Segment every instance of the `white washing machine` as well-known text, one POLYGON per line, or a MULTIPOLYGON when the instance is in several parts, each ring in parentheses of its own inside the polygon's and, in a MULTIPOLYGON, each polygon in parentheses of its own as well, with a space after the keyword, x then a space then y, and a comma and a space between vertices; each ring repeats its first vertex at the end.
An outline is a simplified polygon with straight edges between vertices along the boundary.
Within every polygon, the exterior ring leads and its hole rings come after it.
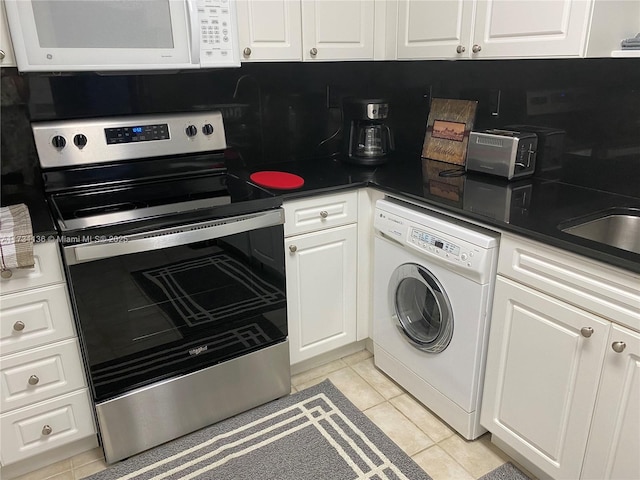
POLYGON ((482 392, 491 307, 497 263, 498 234, 470 224, 394 200, 387 199, 376 202, 375 219, 373 332, 375 364, 467 439, 474 439, 486 431, 479 423, 482 392))

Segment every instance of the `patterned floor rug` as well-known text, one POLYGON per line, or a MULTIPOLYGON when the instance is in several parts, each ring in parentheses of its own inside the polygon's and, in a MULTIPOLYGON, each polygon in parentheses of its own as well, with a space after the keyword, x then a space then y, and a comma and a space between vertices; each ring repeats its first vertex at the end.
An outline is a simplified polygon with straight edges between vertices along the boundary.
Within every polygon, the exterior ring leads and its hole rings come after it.
MULTIPOLYGON (((254 409, 113 465, 107 469, 88 478, 94 480, 196 479, 201 480, 320 480, 364 479, 375 480, 431 480, 429 476, 327 380, 320 384, 254 409)), ((528 477, 506 476, 502 474, 493 478, 490 473, 482 480, 520 480, 528 477)))

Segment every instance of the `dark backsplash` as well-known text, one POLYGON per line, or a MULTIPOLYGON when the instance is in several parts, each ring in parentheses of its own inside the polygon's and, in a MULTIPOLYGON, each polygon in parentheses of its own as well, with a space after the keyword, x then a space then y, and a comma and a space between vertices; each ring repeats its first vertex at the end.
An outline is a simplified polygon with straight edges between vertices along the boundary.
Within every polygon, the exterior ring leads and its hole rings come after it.
MULTIPOLYGON (((346 96, 388 98, 390 105, 389 124, 394 132, 397 150, 418 156, 421 150, 431 98, 458 98, 479 100, 475 128, 498 127, 514 123, 552 127, 566 130, 565 150, 580 152, 580 158, 615 158, 620 167, 633 171, 628 181, 637 181, 640 168, 640 59, 555 59, 551 60, 480 60, 458 61, 301 63, 244 64, 240 69, 137 75, 107 75, 83 74, 55 76, 19 73, 14 69, 2 68, 2 162, 3 184, 20 177, 29 184, 37 180, 36 157, 30 133, 29 121, 201 110, 220 108, 224 114, 228 143, 239 150, 248 163, 256 164, 332 154, 341 149, 341 100, 346 96), (498 116, 492 113, 498 93, 500 97, 498 116)), ((584 179, 579 180, 597 188, 597 177, 584 179)))

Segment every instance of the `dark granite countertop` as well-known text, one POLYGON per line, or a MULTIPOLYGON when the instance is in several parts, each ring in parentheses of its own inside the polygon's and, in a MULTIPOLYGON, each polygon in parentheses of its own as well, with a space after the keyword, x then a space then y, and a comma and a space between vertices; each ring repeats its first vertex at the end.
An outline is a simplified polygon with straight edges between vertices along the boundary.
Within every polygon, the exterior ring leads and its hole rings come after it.
MULTIPOLYGON (((510 182, 479 174, 468 173, 461 176, 442 176, 440 172, 452 170, 455 166, 408 155, 397 155, 385 164, 375 167, 367 167, 345 163, 338 158, 303 159, 298 161, 263 163, 258 166, 243 167, 231 166, 230 170, 242 179, 248 180, 251 173, 263 170, 285 171, 299 175, 305 179, 304 186, 294 191, 271 191, 285 200, 369 186, 374 187, 386 193, 461 216, 499 230, 511 232, 624 269, 640 273, 640 254, 605 245, 562 232, 557 225, 614 208, 628 207, 640 209, 640 193, 633 195, 633 181, 624 183, 618 191, 605 191, 594 186, 577 185, 570 183, 573 179, 536 176, 530 179, 510 182)), ((2 185, 2 206, 24 202, 29 207, 35 239, 44 239, 58 234, 41 190, 33 186, 2 185)), ((616 190, 614 182, 609 182, 607 189, 616 190)))
POLYGON ((347 164, 339 159, 306 159, 298 161, 267 163, 235 170, 239 176, 246 179, 255 171, 270 170, 283 171, 299 175, 305 179, 305 185, 297 190, 272 192, 283 195, 284 200, 366 186, 375 187, 386 193, 425 205, 435 207, 503 231, 511 232, 624 269, 640 273, 640 255, 562 232, 557 225, 610 209, 624 207, 640 208, 640 191, 636 197, 628 194, 628 184, 618 192, 605 191, 592 187, 575 185, 548 175, 514 182, 510 182, 480 174, 467 173, 461 176, 441 176, 442 170, 450 170, 456 166, 405 155, 398 155, 383 165, 371 167, 347 164))

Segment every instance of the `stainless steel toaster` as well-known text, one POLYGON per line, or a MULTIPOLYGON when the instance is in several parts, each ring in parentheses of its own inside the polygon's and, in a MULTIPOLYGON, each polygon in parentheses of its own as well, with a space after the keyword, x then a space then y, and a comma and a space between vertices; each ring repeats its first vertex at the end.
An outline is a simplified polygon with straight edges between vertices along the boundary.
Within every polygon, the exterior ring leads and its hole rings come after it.
POLYGON ((497 129, 489 129, 470 132, 466 162, 466 170, 486 173, 508 179, 517 179, 533 175, 535 168, 536 154, 538 137, 535 133, 521 131, 497 129))

